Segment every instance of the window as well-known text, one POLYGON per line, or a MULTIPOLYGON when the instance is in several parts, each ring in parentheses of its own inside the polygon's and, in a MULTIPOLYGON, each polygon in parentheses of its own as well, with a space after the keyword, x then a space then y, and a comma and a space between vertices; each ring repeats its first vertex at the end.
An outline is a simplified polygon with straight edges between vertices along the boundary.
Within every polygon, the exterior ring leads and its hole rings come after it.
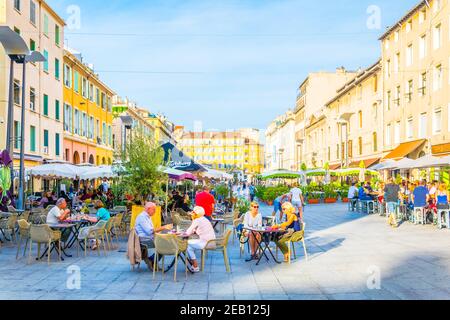
POLYGON ((64 109, 64 130, 69 132, 72 133, 72 126, 73 122, 72 110, 71 106, 67 104, 65 104, 64 109))
POLYGON ((21 4, 20 0, 14 0, 14 8, 18 11, 20 12, 21 8, 21 4))
POLYGON ((36 51, 36 44, 34 40, 32 39, 30 39, 30 51, 36 51))
POLYGON ((433 12, 436 13, 441 9, 442 5, 442 0, 434 0, 433 3, 433 12))
POLYGON ((348 142, 348 157, 351 158, 353 157, 353 142, 354 141, 350 140, 348 142))
POLYGON ((421 75, 419 81, 420 79, 420 85, 419 92, 421 96, 425 96, 426 95, 427 81, 427 74, 426 72, 421 75))
POLYGON ((60 156, 60 135, 61 134, 57 133, 55 135, 55 154, 56 156, 60 156))
POLYGON ((434 91, 438 91, 438 90, 442 89, 443 81, 443 72, 442 65, 439 65, 435 67, 434 72, 433 83, 433 87, 434 91))
POLYGON ((75 109, 74 112, 74 134, 79 134, 79 126, 80 122, 79 113, 78 109, 75 109))
POLYGON ((424 113, 420 115, 419 126, 419 138, 421 138, 422 139, 427 137, 427 115, 428 114, 424 113))
POLYGON ((394 36, 394 41, 397 42, 399 41, 399 31, 397 31, 399 30, 395 31, 394 36))
POLYGON ((100 106, 100 92, 99 88, 96 88, 95 92, 96 102, 97 106, 100 106))
POLYGON ((408 67, 412 65, 413 63, 413 46, 412 44, 407 47, 406 56, 406 64, 408 67))
POLYGON ((406 94, 407 102, 411 102, 412 101, 413 87, 413 80, 409 80, 407 84, 407 92, 406 94))
POLYGON ((48 95, 44 94, 43 97, 43 114, 44 116, 48 116, 49 115, 48 110, 49 110, 48 107, 49 100, 48 99, 48 95))
POLYGON ((433 35, 433 48, 436 50, 440 48, 442 43, 442 35, 441 24, 440 24, 435 27, 434 26, 433 35))
POLYGON ((387 110, 388 112, 391 108, 391 91, 389 91, 387 92, 386 103, 387 110))
POLYGON ((97 141, 100 137, 100 123, 98 119, 96 121, 96 126, 95 130, 97 141))
POLYGON ((397 73, 399 72, 400 66, 400 53, 397 53, 394 58, 394 72, 397 73))
POLYGON ((87 137, 87 117, 86 113, 83 113, 82 116, 82 136, 87 137))
POLYGON ((49 134, 48 130, 44 130, 44 147, 47 148, 49 147, 49 134))
POLYGON ((442 113, 441 109, 436 109, 433 114, 433 134, 438 134, 441 132, 442 128, 442 113))
POLYGON ((406 25, 406 32, 408 32, 412 31, 412 20, 409 20, 406 25))
POLYGON ((87 79, 83 77, 82 80, 82 96, 85 98, 89 97, 88 96, 88 84, 87 79))
POLYGON ((92 116, 88 119, 90 119, 89 124, 89 139, 93 139, 94 137, 94 118, 92 116))
POLYGON ((359 155, 362 155, 363 153, 363 144, 362 137, 359 137, 358 140, 358 147, 359 155))
POLYGON ((105 93, 102 92, 101 94, 101 98, 102 102, 101 103, 102 109, 106 109, 106 105, 107 101, 106 102, 106 97, 105 93))
POLYGON ((73 87, 75 92, 78 93, 79 93, 79 73, 76 71, 74 71, 74 83, 73 87))
POLYGON ((400 140, 401 125, 400 121, 399 121, 395 123, 394 130, 394 144, 400 144, 401 138, 400 140))
POLYGON ((401 106, 400 105, 401 97, 400 99, 401 91, 401 87, 399 86, 397 86, 395 94, 395 97, 394 102, 397 107, 401 106))
POLYGON ((413 137, 413 118, 409 118, 407 121, 406 126, 406 133, 407 139, 412 139, 413 137))
POLYGON ((69 65, 65 64, 64 67, 64 83, 66 87, 71 88, 72 88, 72 70, 69 65))
POLYGON ((55 25, 55 43, 58 47, 60 44, 60 27, 57 25, 55 25))
POLYGON ((34 25, 36 25, 36 5, 34 1, 32 0, 30 0, 30 22, 34 25))
POLYGON ((44 71, 48 73, 49 69, 49 65, 48 61, 49 55, 47 50, 44 50, 43 52, 44 58, 45 56, 46 61, 44 61, 43 65, 44 71))
POLYGON ((391 61, 389 60, 387 60, 385 70, 385 76, 386 78, 390 78, 391 70, 391 61))
POLYGON ((419 55, 420 59, 424 59, 426 57, 427 51, 427 39, 426 35, 424 35, 420 38, 419 43, 419 55))
POLYGON ((92 103, 94 100, 94 87, 92 83, 90 83, 89 86, 89 99, 92 103))
POLYGON ((49 19, 47 14, 44 14, 44 35, 49 36, 49 19))
POLYGON ((377 134, 375 131, 372 135, 373 141, 373 152, 377 152, 378 150, 378 141, 377 134))
POLYGON ((106 124, 107 123, 103 122, 102 127, 102 144, 106 145, 105 144, 107 143, 107 139, 106 124))
POLYGON ((386 127, 386 144, 387 146, 391 146, 391 126, 389 123, 386 127))
POLYGON ((14 80, 14 104, 20 105, 21 99, 21 84, 19 80, 14 80))
POLYGON ((60 63, 59 59, 55 58, 55 77, 58 81, 60 78, 60 63))
POLYGON ((421 24, 425 22, 427 15, 427 13, 426 8, 424 9, 422 9, 419 14, 419 23, 421 24))
POLYGON ((36 95, 35 92, 35 88, 31 87, 30 88, 30 109, 34 111, 35 111, 35 99, 36 95))
POLYGON ((20 127, 20 123, 18 121, 14 121, 14 147, 15 149, 19 149, 20 147, 20 136, 21 132, 20 127))
POLYGON ((112 143, 112 128, 109 124, 108 129, 108 143, 111 147, 112 143))
POLYGON ((60 102, 59 100, 55 100, 55 119, 58 121, 60 121, 60 102))
POLYGON ((363 116, 362 111, 359 111, 358 114, 359 124, 359 128, 362 129, 363 125, 363 116))
POLYGON ((36 127, 34 126, 30 126, 30 151, 32 152, 36 152, 36 127))

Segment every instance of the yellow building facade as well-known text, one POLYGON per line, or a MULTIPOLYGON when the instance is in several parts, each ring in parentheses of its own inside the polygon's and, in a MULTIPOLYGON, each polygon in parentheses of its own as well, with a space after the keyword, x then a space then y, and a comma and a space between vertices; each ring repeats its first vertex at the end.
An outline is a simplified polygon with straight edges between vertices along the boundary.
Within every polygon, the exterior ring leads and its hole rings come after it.
POLYGON ((178 135, 178 145, 185 154, 200 163, 210 166, 215 169, 231 171, 232 170, 240 170, 252 175, 260 174, 264 167, 264 150, 263 145, 259 143, 259 131, 251 129, 244 129, 233 132, 184 132, 178 135))
POLYGON ((113 161, 113 134, 112 127, 113 123, 112 106, 112 98, 115 94, 107 85, 102 82, 92 69, 92 68, 82 62, 81 54, 71 51, 65 50, 64 61, 64 160, 74 164, 87 163, 98 165, 110 165, 113 161))

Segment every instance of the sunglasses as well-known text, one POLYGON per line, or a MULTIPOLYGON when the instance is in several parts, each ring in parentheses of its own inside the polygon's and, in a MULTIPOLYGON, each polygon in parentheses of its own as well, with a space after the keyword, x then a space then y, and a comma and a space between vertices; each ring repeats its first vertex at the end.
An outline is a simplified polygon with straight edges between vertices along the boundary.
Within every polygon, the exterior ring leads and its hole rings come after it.
POLYGON ((259 206, 251 206, 254 208, 259 208, 259 206))

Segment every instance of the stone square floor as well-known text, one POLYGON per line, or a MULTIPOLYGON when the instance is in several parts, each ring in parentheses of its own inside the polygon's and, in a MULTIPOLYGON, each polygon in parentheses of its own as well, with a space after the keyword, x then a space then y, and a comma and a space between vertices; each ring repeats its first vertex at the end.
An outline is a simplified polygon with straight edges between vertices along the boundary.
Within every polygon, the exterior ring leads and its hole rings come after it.
MULTIPOLYGON (((46 261, 27 264, 26 258, 15 261, 16 247, 11 244, 3 244, 0 250, 0 299, 41 300, 67 299, 74 300, 220 300, 225 299, 242 300, 345 300, 450 299, 450 229, 439 230, 433 226, 416 226, 405 222, 398 230, 387 226, 385 219, 376 215, 370 216, 347 212, 347 206, 342 204, 310 206, 306 208, 306 243, 310 259, 306 261, 300 244, 296 249, 300 256, 291 265, 262 261, 259 266, 240 257, 237 242, 230 246, 231 274, 226 273, 221 253, 213 253, 208 256, 205 273, 185 276, 183 265, 178 266, 178 283, 173 283, 173 270, 163 279, 160 273, 153 282, 152 275, 143 263, 140 270, 132 271, 125 254, 126 242, 121 242, 119 250, 109 251, 106 258, 92 251, 88 257, 77 257, 75 248, 72 252, 75 256, 58 263, 53 255, 51 266, 47 265, 46 261), (72 274, 73 270, 79 270, 79 278, 72 274)), ((272 209, 264 205, 261 210, 267 215, 272 209)), ((36 255, 37 250, 35 245, 32 252, 36 255)))

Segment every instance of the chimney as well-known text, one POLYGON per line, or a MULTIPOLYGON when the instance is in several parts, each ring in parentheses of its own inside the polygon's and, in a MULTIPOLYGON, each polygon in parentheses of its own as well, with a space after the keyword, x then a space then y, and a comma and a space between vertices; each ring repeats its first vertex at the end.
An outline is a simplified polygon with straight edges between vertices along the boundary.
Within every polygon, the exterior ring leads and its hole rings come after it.
POLYGON ((346 68, 344 66, 340 66, 342 67, 338 67, 336 70, 336 73, 339 74, 345 74, 346 72, 346 68))

